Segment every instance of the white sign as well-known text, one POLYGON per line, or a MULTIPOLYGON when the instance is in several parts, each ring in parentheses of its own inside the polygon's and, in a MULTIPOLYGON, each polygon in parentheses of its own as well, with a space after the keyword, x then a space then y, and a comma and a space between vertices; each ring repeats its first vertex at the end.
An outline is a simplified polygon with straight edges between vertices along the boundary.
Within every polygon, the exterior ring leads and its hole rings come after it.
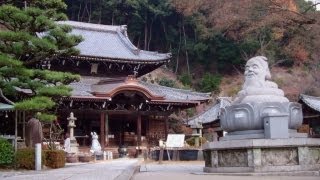
POLYGON ((184 146, 184 142, 185 136, 184 134, 168 134, 167 140, 166 143, 166 147, 173 148, 182 147, 184 146))

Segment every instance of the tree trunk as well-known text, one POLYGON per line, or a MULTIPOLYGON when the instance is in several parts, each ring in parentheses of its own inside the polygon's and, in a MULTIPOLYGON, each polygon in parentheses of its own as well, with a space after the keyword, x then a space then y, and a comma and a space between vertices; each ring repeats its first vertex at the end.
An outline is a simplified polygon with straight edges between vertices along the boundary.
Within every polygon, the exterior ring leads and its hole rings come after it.
POLYGON ((140 36, 138 37, 137 48, 140 49, 140 36))
POLYGON ((152 37, 152 28, 154 20, 152 20, 150 25, 149 32, 149 37, 147 50, 150 50, 150 44, 152 37))
POLYGON ((175 74, 177 74, 179 65, 179 60, 181 45, 181 41, 182 37, 181 32, 181 26, 179 26, 179 42, 177 56, 176 61, 176 65, 175 74))
POLYGON ((86 0, 85 5, 82 13, 81 20, 79 21, 84 21, 85 15, 87 12, 88 14, 88 9, 87 5, 88 7, 88 3, 86 0))
POLYGON ((114 10, 112 13, 112 20, 111 24, 114 25, 114 10))
POLYGON ((78 13, 78 21, 80 21, 81 7, 82 3, 80 3, 78 13))
POLYGON ((2 89, 0 89, 0 96, 4 101, 5 99, 6 103, 8 103, 12 105, 14 105, 14 102, 10 100, 6 97, 4 95, 2 89))
POLYGON ((103 8, 102 0, 100 0, 100 5, 99 16, 98 20, 99 18, 98 23, 99 24, 101 24, 102 16, 102 6, 103 8))
POLYGON ((144 50, 147 50, 147 44, 148 40, 147 42, 148 36, 148 23, 147 25, 148 21, 148 17, 146 12, 145 18, 145 22, 144 33, 144 50))
POLYGON ((190 74, 189 59, 188 57, 187 44, 185 30, 184 24, 184 20, 182 18, 182 27, 184 38, 185 52, 186 58, 187 68, 187 72, 189 76, 190 74))
MULTIPOLYGON (((164 22, 163 23, 162 18, 160 18, 160 21, 162 25, 165 38, 165 41, 167 42, 167 39, 168 39, 167 36, 166 28, 164 22)), ((167 43, 166 44, 166 49, 168 44, 169 43, 167 43)))
POLYGON ((89 2, 88 18, 88 21, 90 24, 91 20, 92 6, 92 4, 91 0, 89 2))

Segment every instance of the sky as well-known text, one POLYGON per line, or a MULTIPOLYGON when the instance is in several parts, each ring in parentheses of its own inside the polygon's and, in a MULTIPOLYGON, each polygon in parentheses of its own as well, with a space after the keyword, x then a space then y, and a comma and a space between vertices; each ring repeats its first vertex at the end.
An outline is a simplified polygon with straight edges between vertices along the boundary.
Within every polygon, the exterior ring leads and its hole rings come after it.
MULTIPOLYGON (((310 0, 308 1, 313 1, 315 3, 320 3, 320 0, 310 0)), ((317 10, 320 10, 320 4, 316 6, 317 10)))

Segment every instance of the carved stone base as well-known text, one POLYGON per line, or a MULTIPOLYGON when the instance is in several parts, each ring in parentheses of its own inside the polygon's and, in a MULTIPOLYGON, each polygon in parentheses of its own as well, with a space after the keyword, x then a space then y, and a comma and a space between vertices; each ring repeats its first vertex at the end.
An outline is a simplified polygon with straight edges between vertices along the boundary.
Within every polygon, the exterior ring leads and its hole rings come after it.
POLYGON ((78 150, 79 145, 75 139, 71 139, 70 142, 70 153, 73 153, 78 154, 79 150, 79 148, 78 150))
MULTIPOLYGON (((223 141, 236 140, 253 139, 263 139, 265 138, 265 134, 264 130, 249 130, 245 131, 236 131, 231 133, 227 133, 225 136, 220 138, 219 140, 223 141)), ((306 133, 298 133, 297 130, 289 129, 289 138, 307 138, 308 136, 308 134, 306 133)))
POLYGON ((320 167, 320 139, 302 138, 291 138, 287 139, 258 139, 236 140, 212 142, 205 144, 203 151, 205 162, 204 172, 224 173, 233 172, 233 173, 240 172, 286 172, 295 171, 318 170, 320 167))

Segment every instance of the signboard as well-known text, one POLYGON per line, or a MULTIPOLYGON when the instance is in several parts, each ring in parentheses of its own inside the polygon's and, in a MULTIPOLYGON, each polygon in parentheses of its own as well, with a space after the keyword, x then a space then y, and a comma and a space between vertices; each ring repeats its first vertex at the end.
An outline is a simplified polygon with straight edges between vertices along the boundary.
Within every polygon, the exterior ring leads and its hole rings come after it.
POLYGON ((184 142, 185 136, 184 134, 168 134, 167 140, 166 143, 166 147, 173 148, 182 147, 184 146, 184 142))

